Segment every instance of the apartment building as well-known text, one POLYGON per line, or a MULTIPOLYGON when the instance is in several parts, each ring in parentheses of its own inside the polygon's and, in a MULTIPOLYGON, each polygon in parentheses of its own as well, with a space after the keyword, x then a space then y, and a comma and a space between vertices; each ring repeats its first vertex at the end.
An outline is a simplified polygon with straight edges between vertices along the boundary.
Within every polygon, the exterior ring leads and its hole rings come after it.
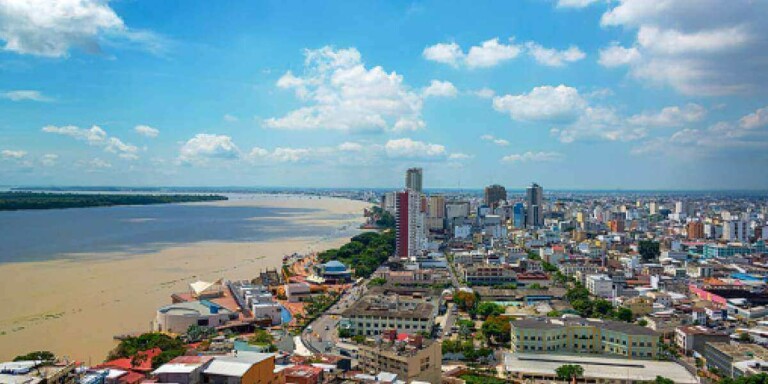
POLYGON ((391 296, 366 296, 343 312, 341 325, 352 331, 356 335, 374 336, 380 334, 385 330, 395 329, 400 333, 432 332, 434 320, 438 312, 438 306, 429 299, 414 299, 395 294, 391 296))
POLYGON ((433 340, 424 339, 419 335, 395 335, 394 339, 385 337, 380 343, 367 343, 358 345, 358 355, 359 369, 365 372, 375 374, 382 371, 394 373, 402 380, 409 383, 419 381, 433 383, 441 383, 441 364, 442 356, 440 343, 433 340))

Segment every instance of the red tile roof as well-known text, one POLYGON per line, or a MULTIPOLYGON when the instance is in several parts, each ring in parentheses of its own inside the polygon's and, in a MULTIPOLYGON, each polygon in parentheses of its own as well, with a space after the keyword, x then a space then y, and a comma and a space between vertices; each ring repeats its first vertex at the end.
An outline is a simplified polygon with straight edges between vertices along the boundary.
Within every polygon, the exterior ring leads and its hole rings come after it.
POLYGON ((132 366, 132 358, 121 358, 105 362, 95 367, 99 369, 104 368, 114 368, 129 371, 135 371, 148 372, 152 370, 152 359, 157 356, 163 351, 159 348, 152 348, 154 349, 143 351, 138 353, 146 356, 138 366, 132 366))

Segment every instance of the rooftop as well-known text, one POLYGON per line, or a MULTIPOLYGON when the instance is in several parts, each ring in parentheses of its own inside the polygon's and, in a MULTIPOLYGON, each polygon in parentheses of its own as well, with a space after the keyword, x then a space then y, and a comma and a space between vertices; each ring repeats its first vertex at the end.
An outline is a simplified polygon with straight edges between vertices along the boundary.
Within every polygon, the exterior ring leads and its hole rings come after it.
POLYGON ((550 318, 531 318, 513 321, 512 325, 516 327, 523 328, 552 329, 558 329, 567 326, 588 326, 605 329, 613 331, 636 335, 640 335, 655 336, 659 334, 648 328, 633 324, 619 321, 596 319, 588 319, 573 317, 569 318, 554 319, 550 318))

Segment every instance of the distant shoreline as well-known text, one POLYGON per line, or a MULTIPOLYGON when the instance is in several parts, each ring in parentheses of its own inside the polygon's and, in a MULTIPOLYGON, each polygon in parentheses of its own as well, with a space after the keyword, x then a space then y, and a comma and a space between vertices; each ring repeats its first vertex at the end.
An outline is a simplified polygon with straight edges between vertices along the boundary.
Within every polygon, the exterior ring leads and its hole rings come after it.
POLYGON ((66 193, 38 191, 13 191, 11 192, 0 192, 0 211, 42 210, 121 206, 131 206, 218 201, 228 200, 227 196, 211 194, 126 194, 66 193))

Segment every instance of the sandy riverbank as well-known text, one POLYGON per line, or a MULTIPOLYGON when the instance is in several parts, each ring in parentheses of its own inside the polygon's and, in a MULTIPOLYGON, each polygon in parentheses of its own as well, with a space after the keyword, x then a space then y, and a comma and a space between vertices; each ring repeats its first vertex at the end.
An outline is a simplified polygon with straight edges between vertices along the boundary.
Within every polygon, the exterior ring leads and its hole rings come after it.
MULTIPOLYGON (((0 361, 34 350, 48 350, 93 364, 100 362, 114 345, 113 335, 127 332, 147 330, 158 306, 170 303, 169 294, 186 290, 189 283, 198 279, 211 280, 223 277, 228 279, 251 278, 262 269, 278 267, 284 254, 335 247, 345 243, 349 235, 336 235, 243 243, 239 242, 210 242, 176 245, 147 254, 109 253, 78 255, 78 259, 4 264, 0 266, 0 361)), ((289 219, 307 225, 326 224, 338 228, 359 224, 362 220, 362 209, 370 205, 362 202, 337 199, 305 199, 293 197, 263 197, 253 200, 236 200, 214 203, 231 206, 255 206, 313 208, 320 210, 289 219)))

